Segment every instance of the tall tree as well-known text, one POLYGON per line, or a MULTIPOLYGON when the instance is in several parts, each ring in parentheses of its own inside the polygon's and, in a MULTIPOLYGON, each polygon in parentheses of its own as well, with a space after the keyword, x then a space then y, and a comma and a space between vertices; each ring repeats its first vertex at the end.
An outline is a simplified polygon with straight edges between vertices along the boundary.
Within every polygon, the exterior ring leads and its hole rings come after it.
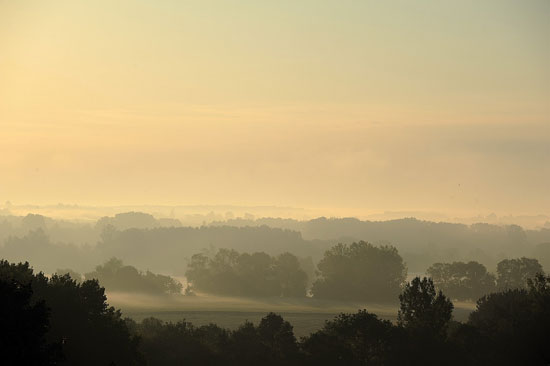
POLYGON ((49 311, 44 301, 32 302, 32 289, 30 284, 22 284, 12 279, 0 278, 0 346, 2 363, 6 365, 27 365, 32 366, 53 365, 62 360, 59 343, 47 343, 46 334, 49 329, 49 311))
POLYGON ((477 300, 482 296, 491 292, 495 289, 495 276, 487 271, 486 266, 474 261, 467 262, 437 263, 428 268, 427 273, 433 280, 435 286, 451 298, 459 300, 477 300))
POLYGON ((340 314, 334 320, 330 321, 319 331, 304 339, 302 346, 308 357, 309 364, 314 365, 395 365, 401 364, 400 359, 402 355, 399 348, 399 329, 393 326, 390 321, 381 319, 365 310, 361 310, 354 314, 340 314))
POLYGON ((505 259, 498 263, 497 268, 497 272, 498 276, 497 280, 497 284, 500 289, 504 289, 527 288, 527 281, 536 277, 536 275, 544 273, 542 267, 537 259, 522 257, 523 258, 511 259, 505 259))
POLYGON ((422 279, 416 276, 411 282, 406 284, 403 293, 399 296, 400 304, 400 308, 398 312, 398 323, 402 326, 411 329, 423 331, 427 331, 438 336, 443 336, 451 319, 454 306, 450 300, 443 294, 441 290, 437 292, 431 279, 425 277, 422 279))
POLYGON ((406 269, 402 259, 396 248, 389 246, 382 246, 378 247, 363 241, 350 244, 352 245, 339 244, 326 251, 323 258, 318 265, 320 278, 313 285, 312 292, 315 297, 343 300, 374 301, 386 301, 391 302, 396 300, 406 276, 406 269))
POLYGON ((485 296, 478 301, 476 310, 470 314, 469 324, 477 328, 481 336, 477 338, 487 346, 479 352, 487 353, 492 362, 504 365, 548 365, 550 361, 550 278, 540 274, 533 279, 528 281, 528 289, 522 288, 509 289, 485 296))
POLYGON ((406 284, 404 291, 399 297, 400 303, 400 308, 398 312, 398 324, 407 334, 406 353, 408 358, 421 365, 436 365, 449 363, 448 355, 451 347, 447 341, 447 330, 452 317, 453 303, 440 291, 436 291, 432 280, 425 277, 421 279, 417 277, 410 282, 406 284))
POLYGON ((142 359, 138 349, 138 339, 131 336, 120 312, 107 304, 104 288, 100 287, 97 281, 90 280, 78 283, 68 275, 61 276, 53 275, 50 279, 42 273, 34 274, 28 263, 22 264, 11 264, 5 261, 0 261, 0 280, 17 283, 23 286, 30 286, 32 293, 31 303, 38 303, 43 302, 50 312, 50 326, 45 336, 48 343, 53 344, 61 344, 61 350, 64 356, 64 361, 58 364, 77 365, 107 365, 111 363, 118 365, 142 365, 142 359))

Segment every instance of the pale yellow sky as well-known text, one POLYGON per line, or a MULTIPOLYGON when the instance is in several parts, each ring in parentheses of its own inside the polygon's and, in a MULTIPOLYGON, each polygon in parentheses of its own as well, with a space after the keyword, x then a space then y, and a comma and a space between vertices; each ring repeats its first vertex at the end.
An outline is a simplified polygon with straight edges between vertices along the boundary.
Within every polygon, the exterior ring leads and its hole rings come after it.
POLYGON ((207 204, 274 205, 325 209, 339 214, 388 210, 421 210, 453 213, 550 214, 550 1, 425 1, 421 2, 327 1, 6 1, 0 0, 0 200, 18 203, 148 204, 207 204))

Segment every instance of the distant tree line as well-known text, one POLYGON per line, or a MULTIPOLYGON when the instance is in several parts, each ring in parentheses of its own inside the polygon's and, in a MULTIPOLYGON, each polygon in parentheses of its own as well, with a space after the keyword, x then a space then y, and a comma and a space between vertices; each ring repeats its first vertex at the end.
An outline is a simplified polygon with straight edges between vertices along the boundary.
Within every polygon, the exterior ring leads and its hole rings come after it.
MULTIPOLYGON (((212 256, 197 254, 192 257, 186 272, 187 279, 196 290, 222 295, 245 296, 263 296, 302 297, 306 295, 307 274, 301 269, 299 259, 288 252, 275 257, 262 252, 247 254, 228 249, 220 249, 212 256)), ((318 266, 318 277, 312 285, 311 294, 315 297, 321 299, 388 302, 396 300, 406 277, 406 269, 402 259, 395 248, 390 246, 375 246, 363 241, 349 245, 339 244, 327 251, 318 266)))
POLYGON ((182 286, 180 282, 169 276, 153 273, 150 271, 141 272, 134 267, 129 265, 124 265, 120 259, 112 258, 102 265, 97 266, 95 271, 85 274, 85 278, 89 280, 96 279, 108 290, 115 291, 134 292, 158 295, 173 294, 180 294, 182 290, 182 286))
MULTIPOLYGON (((308 291, 314 298, 342 301, 373 302, 395 302, 405 280, 407 271, 404 261, 395 247, 387 245, 375 245, 361 241, 350 244, 339 244, 327 250, 319 262, 315 273, 313 263, 288 253, 273 255, 264 252, 242 253, 229 249, 220 249, 214 255, 199 254, 193 255, 187 267, 186 276, 193 287, 186 289, 223 295, 262 297, 304 297, 308 291)), ((543 272, 542 267, 536 259, 522 257, 515 259, 506 259, 498 263, 496 275, 490 273, 483 264, 473 261, 468 262, 434 263, 426 272, 434 281, 436 287, 455 300, 475 301, 483 295, 498 290, 526 287, 526 279, 543 272)), ((78 280, 95 278, 109 291, 137 292, 157 295, 181 293, 181 283, 168 276, 154 273, 148 270, 143 272, 114 257, 83 276, 71 269, 57 270, 58 275, 70 273, 72 278, 78 280)), ((91 254, 91 249, 52 244, 41 230, 37 230, 22 239, 10 239, 8 248, 28 249, 34 253, 33 258, 48 256, 61 257, 66 256, 65 262, 91 254)), ((128 239, 141 231, 129 230, 123 233, 115 232, 111 235, 131 235, 128 239)), ((162 253, 164 257, 178 257, 179 250, 176 254, 169 252, 162 253)), ((216 228, 221 235, 228 228, 216 228)), ((126 249, 130 252, 143 249, 138 245, 136 250, 126 249)))
POLYGON ((187 322, 165 323, 152 317, 137 323, 129 319, 123 320, 120 312, 108 306, 103 290, 94 279, 78 283, 67 276, 53 276, 50 280, 41 273, 34 274, 28 264, 12 264, 0 261, 0 344, 3 365, 244 365, 487 365, 547 365, 550 361, 550 278, 540 274, 527 280, 527 288, 502 290, 482 297, 466 323, 452 321, 453 302, 441 292, 437 291, 431 278, 417 278, 407 283, 399 297, 400 306, 396 323, 381 319, 365 310, 352 314, 341 314, 325 324, 322 329, 298 341, 294 335, 292 325, 278 315, 270 313, 256 326, 248 321, 235 330, 227 330, 213 324, 197 327, 187 322))
POLYGON ((191 282, 194 289, 217 294, 236 296, 254 296, 262 297, 266 296, 287 297, 304 297, 306 293, 307 275, 301 268, 297 257, 289 253, 284 253, 277 256, 271 256, 263 252, 258 252, 250 254, 228 249, 220 249, 211 257, 204 254, 197 254, 193 255, 186 271, 186 278, 191 282))
POLYGON ((13 216, 0 216, 0 257, 15 261, 31 261, 35 267, 50 273, 59 268, 69 267, 82 273, 113 257, 117 257, 140 268, 146 268, 154 272, 165 271, 179 275, 183 274, 182 260, 211 246, 234 249, 240 252, 263 252, 275 256, 288 251, 301 258, 311 257, 316 263, 321 259, 325 251, 338 242, 350 244, 361 239, 377 245, 391 243, 397 248, 411 272, 422 272, 433 263, 460 261, 475 255, 476 260, 492 269, 503 257, 510 258, 522 257, 537 258, 546 270, 550 272, 550 227, 537 230, 525 230, 516 225, 499 226, 480 223, 471 225, 427 222, 411 218, 379 222, 361 221, 353 218, 337 219, 320 218, 308 221, 284 220, 280 219, 232 220, 214 225, 197 227, 182 227, 175 219, 157 219, 146 213, 130 212, 99 219, 96 223, 80 223, 53 219, 41 215, 13 216))
POLYGON ((427 273, 433 280, 436 287, 440 289, 452 299, 474 301, 480 298, 484 295, 495 291, 498 289, 503 290, 527 288, 527 279, 535 277, 537 273, 544 273, 541 264, 535 259, 522 257, 515 259, 505 259, 498 263, 497 268, 497 276, 487 271, 485 266, 475 261, 466 262, 440 263, 436 263, 427 269, 427 273))
MULTIPOLYGON (((361 241, 350 245, 339 244, 326 251, 318 265, 317 277, 312 283, 310 294, 315 298, 342 301, 371 302, 395 302, 404 285, 407 273, 406 265, 395 247, 385 245, 377 246, 361 241)), ((301 268, 297 258, 287 252, 277 257, 272 257, 265 253, 242 254, 230 249, 221 249, 212 256, 197 254, 193 256, 186 272, 187 278, 195 290, 216 294, 238 296, 267 296, 300 297, 305 296, 307 276, 301 268)), ((534 278, 537 273, 544 273, 541 264, 535 259, 522 257, 515 259, 505 259, 498 263, 496 276, 488 271, 484 265, 474 261, 467 262, 437 263, 428 268, 427 273, 433 280, 436 287, 455 300, 474 301, 489 293, 500 290, 527 288, 527 278, 534 278)))
POLYGON ((55 274, 59 276, 67 275, 79 283, 84 280, 97 280, 107 291, 116 291, 157 295, 181 294, 182 290, 182 286, 180 282, 169 276, 153 273, 150 271, 143 272, 130 265, 125 265, 119 258, 112 258, 102 265, 97 265, 95 271, 87 273, 83 275, 69 268, 56 270, 55 274))
POLYGON ((502 255, 509 257, 518 257, 525 256, 537 258, 546 269, 550 272, 550 226, 534 230, 525 229, 517 225, 498 225, 483 223, 477 223, 469 225, 455 223, 426 221, 413 218, 406 218, 382 221, 363 221, 356 218, 332 218, 321 217, 306 221, 278 218, 260 218, 253 220, 238 218, 219 223, 219 225, 226 225, 243 227, 265 225, 275 228, 282 228, 300 232, 306 240, 323 241, 329 245, 335 241, 349 243, 361 239, 378 244, 389 242, 396 246, 407 263, 409 270, 413 272, 423 271, 432 263, 446 261, 457 261, 474 253, 481 262, 490 267, 495 266, 502 255))
POLYGON ((312 292, 314 297, 326 299, 363 301, 377 301, 386 302, 395 301, 406 278, 406 269, 402 259, 395 247, 389 246, 376 246, 363 241, 350 244, 352 245, 339 244, 326 251, 323 258, 318 265, 319 279, 313 283, 312 292))

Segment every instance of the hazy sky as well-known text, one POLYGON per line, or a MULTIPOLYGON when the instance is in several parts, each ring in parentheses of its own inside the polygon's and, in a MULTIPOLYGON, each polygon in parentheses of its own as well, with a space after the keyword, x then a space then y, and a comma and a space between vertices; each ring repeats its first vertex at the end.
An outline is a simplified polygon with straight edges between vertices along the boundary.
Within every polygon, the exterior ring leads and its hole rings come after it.
POLYGON ((0 200, 17 203, 154 204, 209 204, 276 205, 321 208, 337 213, 383 210, 428 210, 475 213, 550 214, 550 1, 440 1, 296 1, 112 1, 51 1, 0 0, 0 200))

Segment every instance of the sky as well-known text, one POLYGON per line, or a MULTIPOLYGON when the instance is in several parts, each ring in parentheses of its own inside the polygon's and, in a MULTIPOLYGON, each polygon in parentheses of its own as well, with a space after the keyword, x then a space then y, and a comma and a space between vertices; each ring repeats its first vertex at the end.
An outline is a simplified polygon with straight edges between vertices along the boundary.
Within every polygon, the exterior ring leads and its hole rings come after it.
POLYGON ((189 204, 266 205, 314 208, 339 216, 389 210, 408 210, 476 214, 550 214, 550 2, 546 0, 427 1, 228 1, 124 1, 56 1, 0 0, 0 202, 51 204, 60 202, 94 205, 152 204, 189 204))

